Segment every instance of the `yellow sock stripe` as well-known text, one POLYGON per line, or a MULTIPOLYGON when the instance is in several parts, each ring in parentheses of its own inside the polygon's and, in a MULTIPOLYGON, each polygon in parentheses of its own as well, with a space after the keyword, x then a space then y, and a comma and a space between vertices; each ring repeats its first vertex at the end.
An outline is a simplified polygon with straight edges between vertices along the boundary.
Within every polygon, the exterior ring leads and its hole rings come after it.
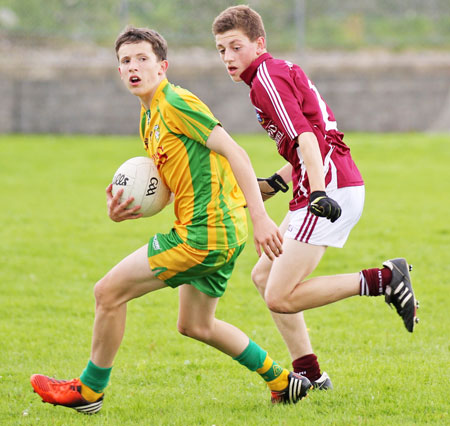
POLYGON ((273 361, 268 354, 267 354, 262 367, 256 370, 257 372, 257 373, 261 374, 261 375, 265 373, 272 367, 273 361))
POLYGON ((98 400, 103 394, 102 392, 98 393, 93 390, 89 387, 85 385, 82 382, 81 387, 81 394, 86 401, 90 402, 94 402, 98 400))
POLYGON ((284 389, 288 386, 288 380, 289 372, 287 369, 283 369, 280 375, 273 380, 267 382, 268 385, 271 391, 280 391, 284 389))
POLYGON ((270 358, 267 354, 262 367, 256 370, 267 383, 278 383, 277 378, 283 373, 284 369, 270 358))

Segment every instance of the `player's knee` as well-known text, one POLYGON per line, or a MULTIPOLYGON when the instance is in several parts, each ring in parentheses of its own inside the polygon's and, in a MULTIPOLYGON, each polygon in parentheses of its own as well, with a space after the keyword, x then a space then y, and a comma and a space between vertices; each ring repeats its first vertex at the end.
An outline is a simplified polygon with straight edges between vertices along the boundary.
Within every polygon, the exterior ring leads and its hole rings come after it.
POLYGON ((265 273, 257 266, 255 266, 252 271, 251 273, 251 277, 254 284, 258 290, 261 294, 262 295, 264 295, 265 287, 266 287, 267 277, 265 273))
POLYGON ((102 303, 104 299, 105 294, 103 281, 101 280, 97 282, 94 287, 94 294, 95 300, 97 305, 102 303))
POLYGON ((104 309, 110 309, 116 306, 115 300, 112 293, 109 289, 109 284, 108 286, 109 281, 108 276, 104 276, 100 281, 98 281, 94 287, 94 294, 97 307, 101 307, 104 309))
POLYGON ((106 287, 103 280, 99 280, 94 287, 94 293, 96 305, 98 307, 107 305, 107 292, 105 287, 106 287))
POLYGON ((211 334, 211 330, 207 327, 205 327, 193 324, 188 324, 178 321, 177 326, 178 332, 183 335, 203 342, 208 342, 210 338, 211 334))
POLYGON ((189 337, 196 338, 193 336, 195 336, 197 332, 195 328, 190 324, 184 323, 180 321, 178 321, 177 326, 178 332, 184 336, 189 337))
POLYGON ((289 299, 286 297, 284 297, 278 293, 273 291, 266 291, 264 297, 268 308, 273 312, 278 313, 292 313, 292 308, 289 299))

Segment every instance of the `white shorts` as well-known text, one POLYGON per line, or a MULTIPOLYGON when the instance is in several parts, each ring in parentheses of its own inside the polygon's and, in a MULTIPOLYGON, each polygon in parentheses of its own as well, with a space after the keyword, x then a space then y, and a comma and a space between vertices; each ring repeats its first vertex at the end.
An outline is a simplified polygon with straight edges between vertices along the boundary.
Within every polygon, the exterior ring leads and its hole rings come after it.
POLYGON ((316 216, 309 212, 308 207, 289 212, 289 223, 286 231, 283 237, 290 238, 305 243, 314 245, 327 246, 342 248, 344 245, 352 229, 360 219, 363 210, 365 194, 365 190, 364 186, 353 186, 327 191, 327 195, 338 203, 342 209, 341 216, 333 223, 325 218, 316 216))

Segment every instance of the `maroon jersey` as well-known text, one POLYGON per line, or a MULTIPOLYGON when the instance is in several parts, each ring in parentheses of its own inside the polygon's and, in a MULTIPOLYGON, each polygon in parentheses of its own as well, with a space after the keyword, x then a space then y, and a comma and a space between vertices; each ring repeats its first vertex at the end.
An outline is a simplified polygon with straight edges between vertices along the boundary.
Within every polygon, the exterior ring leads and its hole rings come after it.
POLYGON ((252 103, 256 110, 257 119, 268 134, 276 143, 278 151, 293 167, 293 198, 290 203, 290 210, 295 210, 307 205, 310 192, 310 188, 306 170, 297 141, 298 136, 305 132, 313 132, 317 138, 324 163, 324 172, 326 189, 330 190, 343 187, 363 185, 363 180, 351 156, 349 147, 343 142, 343 133, 338 131, 335 119, 331 110, 321 97, 318 91, 300 67, 287 61, 274 59, 269 53, 265 53, 256 59, 239 77, 251 87, 250 98, 252 103))

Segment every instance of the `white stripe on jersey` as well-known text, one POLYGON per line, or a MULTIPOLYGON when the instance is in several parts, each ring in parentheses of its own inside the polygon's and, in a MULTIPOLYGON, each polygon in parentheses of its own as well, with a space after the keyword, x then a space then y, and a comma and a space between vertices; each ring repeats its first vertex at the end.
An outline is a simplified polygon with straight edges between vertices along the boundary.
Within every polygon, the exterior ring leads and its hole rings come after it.
POLYGON ((311 90, 313 90, 317 98, 322 115, 322 118, 325 124, 325 129, 326 131, 333 130, 337 130, 337 122, 335 121, 330 121, 329 119, 329 115, 327 109, 327 107, 325 103, 317 89, 308 78, 308 83, 311 90))
MULTIPOLYGON (((334 150, 334 146, 330 146, 330 149, 327 154, 324 160, 323 170, 325 179, 331 167, 331 178, 326 187, 326 190, 332 190, 337 189, 337 170, 335 165, 331 157, 334 150)), ((298 191, 306 198, 308 198, 308 190, 303 183, 305 179, 306 173, 306 167, 304 166, 304 162, 299 145, 296 150, 299 161, 301 173, 298 183, 298 191)))
POLYGON ((328 152, 325 157, 324 162, 324 176, 326 176, 328 172, 330 165, 330 158, 332 153, 334 149, 334 148, 332 145, 330 149, 328 152))
POLYGON ((308 189, 303 185, 304 179, 305 181, 306 170, 300 148, 298 145, 296 150, 300 165, 301 175, 298 182, 298 191, 306 198, 308 198, 308 189))
POLYGON ((334 160, 330 160, 331 174, 331 178, 329 183, 327 184, 326 189, 327 191, 334 190, 338 188, 337 175, 337 169, 333 161, 334 160))
POLYGON ((286 110, 279 94, 267 70, 267 66, 264 61, 258 68, 257 75, 262 84, 264 88, 267 92, 274 108, 280 120, 288 134, 291 139, 296 139, 297 133, 289 116, 286 110))
POLYGON ((324 177, 326 178, 327 175, 330 168, 331 168, 331 177, 330 182, 326 185, 326 190, 332 190, 337 189, 337 170, 335 165, 331 157, 335 147, 331 145, 330 148, 324 160, 324 177))

